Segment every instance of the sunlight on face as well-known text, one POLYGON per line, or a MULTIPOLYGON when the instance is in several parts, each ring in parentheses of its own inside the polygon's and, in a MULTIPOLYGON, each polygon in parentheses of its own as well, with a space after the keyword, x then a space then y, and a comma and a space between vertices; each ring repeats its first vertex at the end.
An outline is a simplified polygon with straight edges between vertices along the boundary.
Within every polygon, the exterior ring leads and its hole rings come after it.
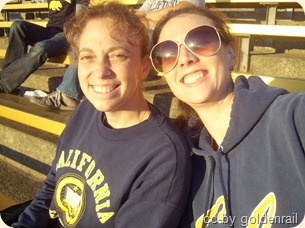
MULTIPOLYGON (((175 68, 164 75, 173 93, 181 100, 193 107, 209 102, 216 102, 224 98, 228 92, 228 88, 232 89, 232 81, 229 68, 232 63, 232 59, 235 59, 235 51, 232 52, 232 47, 222 45, 218 51, 213 55, 207 57, 192 53, 183 45, 181 45, 180 54, 175 68)), ((199 15, 187 14, 185 15, 181 15, 170 20, 166 23, 160 34, 158 42, 161 42, 167 40, 173 40, 182 43, 187 33, 191 30, 200 26, 206 25, 215 26, 210 19, 199 15)))
POLYGON ((84 94, 91 103, 100 111, 105 111, 109 112, 114 111, 131 109, 137 98, 142 93, 140 85, 141 81, 146 77, 147 73, 143 71, 146 63, 141 56, 140 44, 132 44, 122 37, 128 37, 128 34, 124 34, 114 26, 113 20, 106 18, 96 18, 89 21, 81 34, 79 44, 79 66, 78 68, 80 84, 84 94), (120 40, 113 39, 119 34, 120 40))

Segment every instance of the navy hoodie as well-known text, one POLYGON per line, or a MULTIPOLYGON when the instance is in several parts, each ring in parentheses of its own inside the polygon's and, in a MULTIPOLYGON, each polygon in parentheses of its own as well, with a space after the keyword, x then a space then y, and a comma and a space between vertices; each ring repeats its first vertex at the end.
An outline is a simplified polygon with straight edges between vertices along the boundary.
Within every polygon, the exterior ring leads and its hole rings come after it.
POLYGON ((193 149, 194 155, 192 156, 193 172, 191 198, 185 218, 183 227, 265 227, 294 227, 303 222, 305 210, 305 156, 304 152, 305 144, 305 93, 289 93, 283 89, 266 86, 259 77, 250 77, 249 80, 241 76, 236 79, 231 117, 228 130, 222 143, 217 152, 212 149, 209 142, 209 135, 206 129, 202 130, 198 146, 193 149))

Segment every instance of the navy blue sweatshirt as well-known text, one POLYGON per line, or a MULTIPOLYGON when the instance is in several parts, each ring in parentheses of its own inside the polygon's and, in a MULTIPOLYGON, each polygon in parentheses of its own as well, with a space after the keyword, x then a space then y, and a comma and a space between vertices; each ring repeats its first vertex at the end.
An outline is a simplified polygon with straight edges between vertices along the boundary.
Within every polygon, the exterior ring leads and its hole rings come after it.
POLYGON ((151 116, 143 122, 131 127, 117 130, 108 128, 102 124, 102 113, 97 111, 87 99, 80 104, 72 115, 60 139, 52 167, 44 183, 44 187, 37 192, 35 199, 19 218, 18 223, 14 227, 42 228, 47 227, 114 227, 118 228, 169 227, 176 227, 184 209, 189 191, 191 163, 186 143, 176 127, 158 110, 150 104, 151 116))
POLYGON ((208 132, 204 128, 201 134, 198 147, 193 148, 194 156, 192 156, 193 170, 191 197, 183 227, 248 227, 295 227, 304 220, 305 208, 305 156, 304 152, 305 144, 305 93, 289 93, 282 89, 266 86, 259 77, 250 77, 249 80, 242 76, 237 78, 234 91, 234 97, 229 127, 222 144, 216 153, 211 147, 208 132))

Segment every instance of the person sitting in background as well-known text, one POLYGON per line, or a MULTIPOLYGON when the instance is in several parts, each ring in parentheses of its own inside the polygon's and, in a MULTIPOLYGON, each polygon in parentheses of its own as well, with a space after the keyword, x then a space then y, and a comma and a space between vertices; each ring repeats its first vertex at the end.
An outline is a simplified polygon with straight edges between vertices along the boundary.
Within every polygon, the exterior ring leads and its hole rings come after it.
POLYGON ((142 90, 142 82, 149 74, 151 67, 149 59, 149 41, 147 29, 140 19, 125 6, 114 2, 110 2, 102 5, 91 7, 81 12, 68 22, 65 28, 72 51, 78 58, 78 73, 81 87, 87 99, 80 103, 72 114, 66 127, 60 137, 54 161, 42 188, 37 192, 36 197, 20 216, 18 221, 12 227, 49 227, 52 223, 54 227, 103 227, 115 228, 138 227, 177 227, 189 194, 191 170, 189 152, 187 145, 181 133, 174 125, 170 119, 163 114, 154 106, 145 100, 142 90))
POLYGON ((224 16, 208 10, 196 8, 172 11, 156 25, 153 36, 153 47, 150 55, 153 66, 158 72, 163 74, 172 92, 179 99, 187 106, 192 108, 203 125, 199 141, 193 141, 190 133, 188 141, 193 153, 192 158, 192 186, 188 209, 183 220, 182 227, 271 227, 275 223, 279 227, 295 227, 303 221, 304 224, 305 202, 305 93, 289 93, 284 89, 267 86, 258 76, 253 76, 248 79, 241 75, 233 82, 231 72, 237 62, 237 55, 238 51, 236 39, 230 32, 228 25, 223 21, 224 16))
MULTIPOLYGON (((49 58, 67 54, 68 47, 66 39, 63 32, 63 26, 66 20, 75 14, 76 10, 76 0, 67 1, 63 0, 58 1, 52 0, 48 0, 49 14, 48 13, 49 19, 46 27, 41 26, 25 21, 14 21, 9 30, 9 41, 1 72, 0 73, 0 92, 10 93, 15 92, 18 87, 49 58), (28 50, 28 46, 32 46, 29 51, 28 50)), ((86 3, 80 2, 81 5, 86 3)))
MULTIPOLYGON (((73 110, 76 106, 83 98, 83 94, 80 88, 77 73, 77 69, 73 66, 69 66, 63 77, 62 83, 58 86, 56 90, 45 97, 33 97, 30 101, 35 104, 47 109, 66 110, 73 110)), ((155 24, 161 16, 172 10, 190 7, 204 7, 204 0, 166 0, 168 1, 160 0, 146 0, 142 5, 139 10, 137 10, 136 14, 144 18, 148 21, 147 26, 150 30, 151 33, 155 24)))

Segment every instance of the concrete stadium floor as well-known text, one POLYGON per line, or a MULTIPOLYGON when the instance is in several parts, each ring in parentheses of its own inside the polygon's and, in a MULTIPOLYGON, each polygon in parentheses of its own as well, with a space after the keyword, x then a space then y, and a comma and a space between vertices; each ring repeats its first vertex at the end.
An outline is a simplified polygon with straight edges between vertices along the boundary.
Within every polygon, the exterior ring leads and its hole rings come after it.
POLYGON ((23 202, 28 200, 34 198, 36 190, 42 187, 42 185, 41 181, 30 179, 29 176, 22 172, 18 169, 10 165, 1 158, 0 159, 0 192, 8 196, 18 202, 23 202))

